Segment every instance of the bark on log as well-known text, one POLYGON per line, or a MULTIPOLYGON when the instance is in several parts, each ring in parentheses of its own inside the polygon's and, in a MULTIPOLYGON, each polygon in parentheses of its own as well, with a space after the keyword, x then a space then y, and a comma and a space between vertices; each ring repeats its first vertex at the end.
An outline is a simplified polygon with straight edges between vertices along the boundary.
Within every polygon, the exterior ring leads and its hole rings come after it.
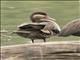
POLYGON ((15 45, 9 46, 2 46, 1 49, 1 60, 80 60, 80 42, 54 42, 50 43, 42 43, 28 44, 15 45))

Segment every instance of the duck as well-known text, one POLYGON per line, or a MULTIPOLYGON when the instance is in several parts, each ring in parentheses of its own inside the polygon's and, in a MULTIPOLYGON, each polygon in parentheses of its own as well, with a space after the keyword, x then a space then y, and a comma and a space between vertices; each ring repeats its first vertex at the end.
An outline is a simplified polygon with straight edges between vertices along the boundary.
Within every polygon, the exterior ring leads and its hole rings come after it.
POLYGON ((80 18, 76 19, 75 19, 69 22, 64 26, 63 27, 61 30, 61 33, 60 31, 59 36, 63 36, 64 37, 72 35, 73 36, 79 36, 80 38, 80 18))
MULTIPOLYGON (((17 27, 17 31, 13 32, 15 33, 22 37, 31 39, 32 43, 34 43, 34 40, 37 39, 41 39, 45 42, 46 42, 46 38, 51 38, 49 37, 54 36, 58 34, 59 34, 59 33, 61 30, 59 26, 56 22, 52 21, 55 19, 53 19, 48 16, 47 17, 48 18, 44 18, 46 17, 46 12, 45 14, 41 14, 40 12, 35 12, 37 13, 33 13, 31 16, 32 21, 31 19, 32 22, 30 23, 24 23, 20 25, 17 27)), ((44 13, 43 11, 42 13, 44 13)))

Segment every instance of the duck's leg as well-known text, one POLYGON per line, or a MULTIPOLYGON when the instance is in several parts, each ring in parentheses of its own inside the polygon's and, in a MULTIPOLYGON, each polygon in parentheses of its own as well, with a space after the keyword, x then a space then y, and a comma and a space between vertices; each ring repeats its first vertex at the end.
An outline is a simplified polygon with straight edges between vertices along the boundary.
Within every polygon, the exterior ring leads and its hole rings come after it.
POLYGON ((45 37, 44 39, 43 39, 45 43, 46 41, 45 37))
POLYGON ((34 39, 30 39, 32 40, 32 43, 34 43, 34 39))

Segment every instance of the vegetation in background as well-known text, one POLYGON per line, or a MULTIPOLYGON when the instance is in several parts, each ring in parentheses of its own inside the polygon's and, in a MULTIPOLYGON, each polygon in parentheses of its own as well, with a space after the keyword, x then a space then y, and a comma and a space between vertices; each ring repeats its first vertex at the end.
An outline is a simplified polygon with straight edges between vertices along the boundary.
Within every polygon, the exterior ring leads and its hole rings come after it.
MULTIPOLYGON (((61 28, 70 21, 74 19, 79 18, 80 14, 79 16, 80 5, 79 7, 79 2, 77 1, 1 1, 1 30, 5 30, 9 32, 7 33, 2 33, 1 38, 1 45, 9 45, 18 44, 27 43, 31 43, 29 39, 26 39, 16 35, 12 35, 11 32, 16 30, 16 27, 21 24, 27 22, 25 23, 29 23, 31 22, 29 17, 33 12, 40 11, 44 11, 48 13, 49 15, 50 16, 55 19, 56 19, 56 21, 60 26, 61 28)), ((56 37, 52 37, 46 40, 49 42, 60 41, 79 41, 80 39, 80 37, 73 36, 67 37, 58 37, 54 36, 56 37)))

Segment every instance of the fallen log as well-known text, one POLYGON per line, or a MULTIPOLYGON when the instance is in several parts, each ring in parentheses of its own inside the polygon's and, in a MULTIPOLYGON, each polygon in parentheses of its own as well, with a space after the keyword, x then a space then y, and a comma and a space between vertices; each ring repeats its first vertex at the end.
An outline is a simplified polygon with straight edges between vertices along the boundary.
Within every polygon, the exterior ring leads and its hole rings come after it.
POLYGON ((27 44, 14 45, 10 46, 1 46, 1 60, 80 60, 80 42, 79 41, 77 42, 55 42, 41 43, 27 44))

